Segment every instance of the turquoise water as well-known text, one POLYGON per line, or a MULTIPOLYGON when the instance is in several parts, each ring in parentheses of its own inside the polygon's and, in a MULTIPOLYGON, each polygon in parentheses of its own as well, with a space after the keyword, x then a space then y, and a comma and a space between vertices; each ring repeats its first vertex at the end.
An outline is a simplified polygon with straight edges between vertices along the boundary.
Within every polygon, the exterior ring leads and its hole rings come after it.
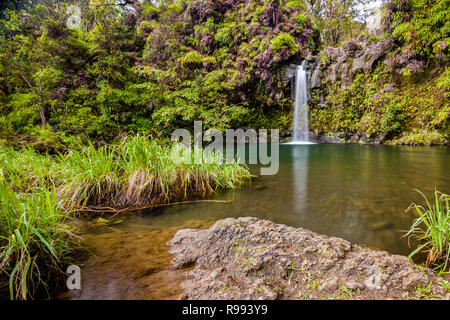
MULTIPOLYGON (((412 189, 419 189, 431 197, 435 188, 446 193, 450 193, 450 147, 417 147, 350 145, 280 145, 280 167, 277 175, 257 177, 252 183, 238 190, 224 191, 208 198, 218 200, 233 200, 228 203, 196 203, 168 206, 131 214, 118 228, 132 230, 143 228, 157 229, 179 226, 189 220, 215 219, 250 216, 266 219, 296 227, 303 227, 322 234, 340 237, 355 243, 385 250, 392 253, 407 255, 410 251, 407 239, 401 237, 404 233, 400 231, 408 228, 415 217, 413 210, 405 214, 405 209, 413 202, 423 202, 419 194, 412 189)), ((251 166, 252 173, 259 174, 258 166, 251 166)))

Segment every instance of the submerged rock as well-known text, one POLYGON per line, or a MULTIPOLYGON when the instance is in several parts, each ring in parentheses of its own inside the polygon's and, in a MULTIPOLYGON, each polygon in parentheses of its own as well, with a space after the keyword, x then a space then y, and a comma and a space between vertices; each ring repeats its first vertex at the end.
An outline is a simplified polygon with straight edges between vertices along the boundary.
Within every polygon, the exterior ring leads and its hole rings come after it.
POLYGON ((294 228, 255 218, 245 218, 233 219, 229 218, 217 222, 208 230, 187 229, 179 231, 168 244, 172 247, 169 252, 175 255, 171 263, 178 269, 188 266, 196 267, 187 273, 188 278, 181 285, 184 299, 360 299, 390 299, 415 298, 415 289, 430 285, 429 297, 444 297, 445 289, 436 283, 442 281, 430 269, 424 268, 420 270, 410 263, 406 257, 360 247, 342 239, 320 235, 302 228, 294 228))

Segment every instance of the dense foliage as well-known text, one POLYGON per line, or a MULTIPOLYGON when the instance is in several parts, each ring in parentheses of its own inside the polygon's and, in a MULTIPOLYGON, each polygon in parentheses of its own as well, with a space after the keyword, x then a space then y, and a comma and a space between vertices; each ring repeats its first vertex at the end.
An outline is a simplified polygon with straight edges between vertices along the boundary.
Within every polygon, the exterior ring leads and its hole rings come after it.
MULTIPOLYGON (((88 137, 95 140, 110 141, 127 133, 147 132, 156 137, 168 137, 174 128, 191 127, 194 120, 203 120, 205 128, 225 129, 230 127, 277 128, 287 131, 291 128, 292 92, 285 76, 285 67, 321 50, 326 45, 344 43, 367 32, 362 21, 364 0, 330 1, 279 0, 275 1, 240 0, 138 1, 87 0, 62 2, 50 0, 20 2, 10 1, 3 3, 0 25, 0 137, 46 147, 71 144, 88 137), (73 16, 79 23, 76 28, 70 28, 73 16), (80 8, 79 12, 70 8, 73 3, 80 8)), ((327 95, 327 108, 316 108, 314 97, 311 103, 311 127, 324 132, 364 132, 369 135, 387 131, 392 138, 406 130, 413 132, 401 141, 421 140, 421 131, 448 131, 448 73, 445 68, 449 55, 449 0, 393 0, 383 10, 384 35, 370 36, 369 41, 378 41, 387 37, 393 38, 396 44, 384 60, 383 66, 356 78, 351 88, 341 89, 339 82, 314 94, 327 95), (400 91, 379 95, 380 90, 393 83, 400 91), (430 75, 400 80, 396 74, 408 76, 423 72, 430 75), (441 66, 441 71, 429 71, 435 66, 441 66), (417 96, 417 89, 426 95, 417 96)), ((439 143, 443 138, 424 137, 439 143)))
POLYGON ((313 27, 303 1, 214 1, 162 2, 156 5, 148 1, 134 3, 134 7, 114 5, 108 0, 81 1, 81 29, 68 29, 67 24, 69 3, 43 1, 26 11, 7 11, 7 17, 1 21, 0 74, 1 79, 0 112, 1 134, 5 137, 18 136, 42 143, 73 143, 80 135, 108 141, 116 137, 118 132, 150 132, 155 136, 168 136, 174 128, 191 126, 194 119, 203 120, 206 127, 224 128, 255 124, 270 126, 273 119, 278 123, 279 111, 290 109, 291 101, 282 79, 286 63, 300 59, 318 49, 318 31, 313 27))
POLYGON ((388 3, 383 10, 383 24, 377 34, 366 35, 362 34, 357 41, 352 41, 356 47, 363 45, 367 47, 360 52, 363 58, 347 53, 332 59, 323 51, 319 57, 321 65, 330 65, 341 70, 341 74, 318 90, 313 90, 310 105, 310 115, 311 127, 315 130, 330 136, 338 136, 345 133, 349 142, 351 137, 362 137, 376 141, 402 144, 423 145, 444 144, 450 142, 450 68, 449 64, 450 52, 450 2, 446 0, 429 1, 415 0, 396 0, 388 3), (375 60, 368 69, 353 75, 349 85, 343 86, 345 72, 350 73, 365 63, 365 56, 369 61, 372 56, 375 60), (377 54, 377 43, 388 48, 377 54), (350 66, 347 70, 343 66, 350 66))
POLYGON ((395 144, 422 145, 438 145, 448 143, 450 136, 450 111, 448 82, 450 73, 449 67, 433 72, 429 71, 407 76, 397 75, 387 70, 386 65, 382 64, 374 71, 370 73, 358 74, 349 88, 341 88, 340 83, 314 92, 312 103, 319 101, 320 95, 326 95, 326 105, 322 107, 318 104, 310 109, 311 128, 331 136, 346 132, 348 139, 354 135, 384 142, 388 140, 395 144))
POLYGON ((446 272, 450 257, 450 196, 439 192, 435 190, 434 200, 431 204, 426 197, 419 190, 419 193, 423 196, 426 203, 426 207, 416 204, 412 204, 410 208, 414 208, 419 216, 414 222, 406 236, 417 238, 421 244, 409 256, 410 258, 422 251, 427 253, 426 264, 434 267, 442 272, 446 272))
POLYGON ((436 58, 448 57, 450 53, 450 1, 446 0, 436 0, 432 1, 418 0, 395 0, 388 5, 389 15, 386 24, 392 30, 392 34, 394 38, 399 40, 403 44, 402 51, 421 57, 436 58))

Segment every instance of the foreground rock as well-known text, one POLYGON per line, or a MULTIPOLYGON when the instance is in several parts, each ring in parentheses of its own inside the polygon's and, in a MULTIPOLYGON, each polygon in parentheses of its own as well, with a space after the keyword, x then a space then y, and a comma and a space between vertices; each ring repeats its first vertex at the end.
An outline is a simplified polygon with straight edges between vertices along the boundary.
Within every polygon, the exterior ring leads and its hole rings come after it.
POLYGON ((425 268, 420 270, 410 263, 406 257, 368 249, 353 245, 346 240, 320 235, 302 228, 294 228, 255 218, 229 219, 217 221, 211 228, 206 230, 188 229, 179 230, 168 244, 172 247, 169 252, 176 255, 171 263, 178 269, 196 266, 185 274, 190 277, 181 284, 183 292, 181 299, 381 299, 450 298, 444 288, 437 283, 443 280, 437 277, 432 270, 425 268))

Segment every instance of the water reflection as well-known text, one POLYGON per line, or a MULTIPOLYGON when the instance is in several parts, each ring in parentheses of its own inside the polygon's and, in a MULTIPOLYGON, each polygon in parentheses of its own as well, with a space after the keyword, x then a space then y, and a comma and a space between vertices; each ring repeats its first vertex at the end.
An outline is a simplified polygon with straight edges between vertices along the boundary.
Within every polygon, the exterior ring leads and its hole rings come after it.
POLYGON ((292 165, 293 187, 293 191, 292 193, 293 197, 292 201, 294 205, 294 214, 298 216, 304 215, 306 209, 306 205, 308 188, 307 189, 308 183, 308 159, 309 147, 305 146, 296 146, 291 149, 292 157, 292 165))

